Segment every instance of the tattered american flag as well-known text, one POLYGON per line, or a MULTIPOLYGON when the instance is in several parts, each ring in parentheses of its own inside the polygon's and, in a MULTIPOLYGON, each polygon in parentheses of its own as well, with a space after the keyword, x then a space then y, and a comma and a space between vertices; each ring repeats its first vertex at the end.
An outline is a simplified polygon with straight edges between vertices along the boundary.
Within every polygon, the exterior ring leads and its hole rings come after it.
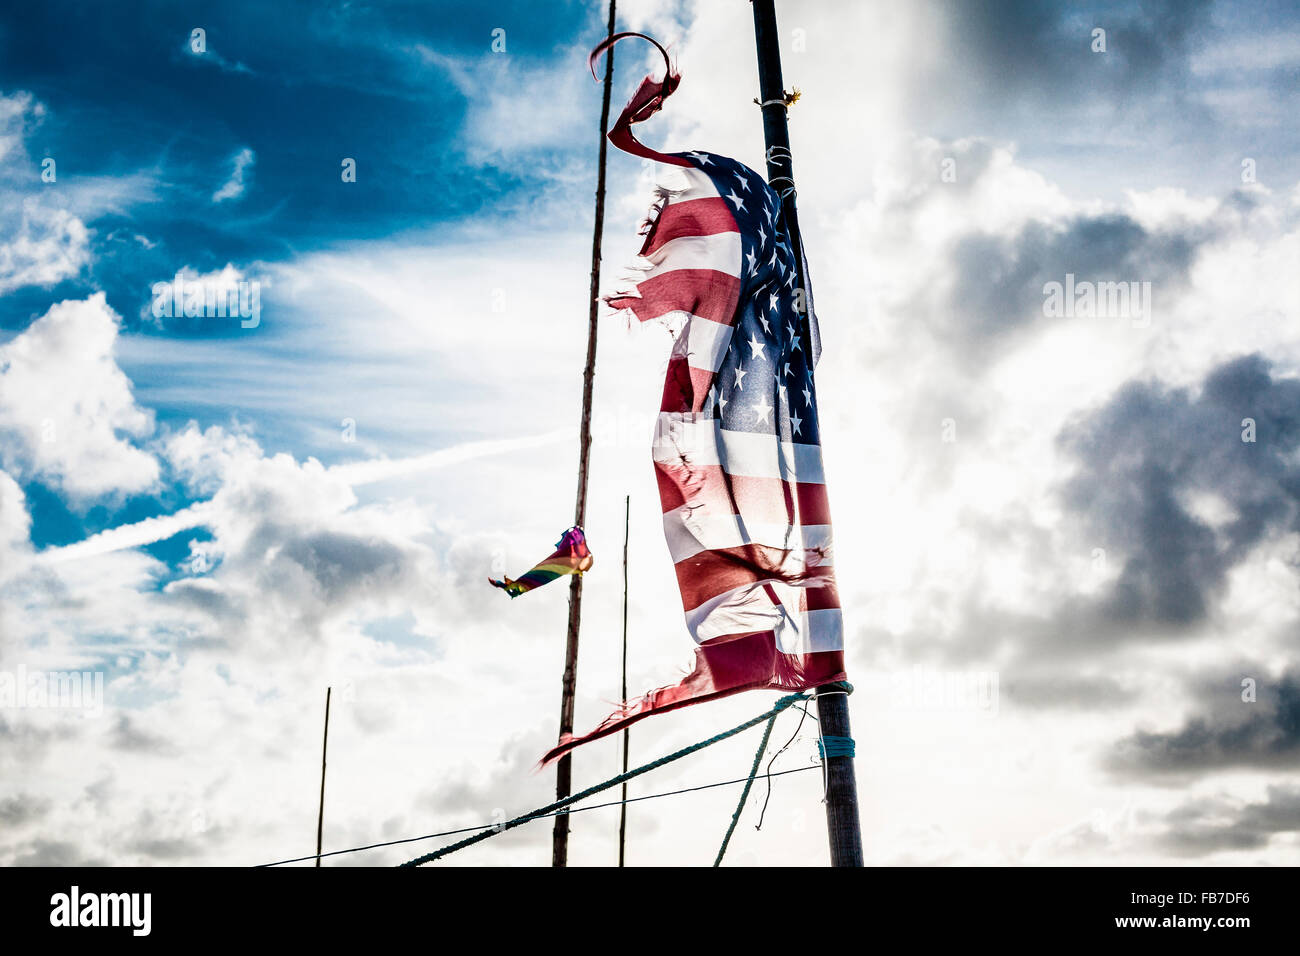
POLYGON ((697 645, 694 670, 678 684, 659 688, 627 703, 589 735, 563 739, 546 760, 648 715, 754 688, 800 689, 844 679, 842 620, 833 569, 830 514, 823 472, 814 370, 821 349, 810 294, 802 290, 779 196, 750 167, 708 152, 655 153, 632 138, 629 125, 647 117, 677 84, 671 69, 660 83, 646 80, 609 135, 616 146, 678 168, 685 187, 661 192, 650 218, 635 288, 607 300, 644 321, 659 320, 676 329, 653 446, 666 537, 677 575, 687 625, 697 645))

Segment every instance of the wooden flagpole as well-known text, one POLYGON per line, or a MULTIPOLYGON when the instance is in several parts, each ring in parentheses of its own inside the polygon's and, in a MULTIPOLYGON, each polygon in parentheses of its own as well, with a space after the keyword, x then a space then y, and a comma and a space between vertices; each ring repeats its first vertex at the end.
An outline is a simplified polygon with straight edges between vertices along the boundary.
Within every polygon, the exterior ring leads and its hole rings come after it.
POLYGON ((327 752, 330 703, 332 688, 327 686, 327 697, 325 713, 320 795, 315 866, 319 868, 321 864, 320 857, 322 850, 323 822, 323 814, 325 790, 326 760, 327 752))
MULTIPOLYGON (((795 258, 798 288, 805 290, 804 303, 809 302, 796 208, 785 96, 783 84, 774 0, 751 0, 753 6, 761 106, 765 137, 768 183, 782 196, 782 206, 795 258)), ((863 859, 853 757, 836 750, 823 757, 826 783, 825 803, 832 866, 863 866, 863 859)), ((821 738, 851 738, 846 685, 829 685, 818 688, 816 700, 821 738)))
MULTIPOLYGON (((614 64, 613 47, 607 50, 601 116, 590 291, 588 340, 583 382, 583 401, 580 428, 580 458, 574 524, 582 527, 585 523, 591 438, 590 427, 597 338, 598 302, 605 194, 607 134, 614 64)), ((559 732, 560 736, 572 733, 574 722, 574 705, 582 591, 582 574, 571 576, 568 622, 559 732)), ((569 815, 563 811, 556 816, 553 832, 553 866, 567 867, 569 815)), ((570 796, 572 781, 572 754, 564 754, 557 763, 557 801, 570 796)), ((616 0, 610 0, 607 35, 614 34, 616 0)))
MULTIPOLYGON (((623 554, 623 623, 621 700, 626 701, 628 697, 627 668, 628 602, 628 551, 630 520, 630 494, 625 499, 625 536, 623 554)), ((621 789, 618 866, 625 867, 625 845, 627 814, 627 782, 623 781, 621 789)), ((626 774, 628 770, 630 737, 630 730, 625 727, 622 734, 622 773, 626 774)))

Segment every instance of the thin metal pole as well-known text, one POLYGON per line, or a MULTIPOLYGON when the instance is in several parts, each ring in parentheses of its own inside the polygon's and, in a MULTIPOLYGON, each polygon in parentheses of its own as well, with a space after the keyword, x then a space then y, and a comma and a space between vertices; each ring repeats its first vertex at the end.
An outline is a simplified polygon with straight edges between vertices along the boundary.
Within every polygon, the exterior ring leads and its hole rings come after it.
POLYGON ((325 788, 326 762, 328 739, 328 730, 330 707, 331 687, 327 687, 327 698, 326 702, 323 741, 320 796, 315 866, 320 868, 321 862, 320 856, 322 851, 323 819, 325 788))
MULTIPOLYGON (((626 701, 628 697, 627 666, 628 632, 628 550, 630 519, 630 494, 625 499, 625 536, 623 554, 623 623, 621 700, 626 701)), ((622 784, 620 815, 618 866, 625 867, 625 847, 627 812, 627 781, 622 784)), ((622 773, 627 774, 629 758, 630 730, 624 727, 622 738, 622 773)))
MULTIPOLYGON (((614 64, 612 47, 607 53, 601 116, 590 291, 589 323, 580 430, 580 460, 574 524, 582 527, 585 523, 591 438, 590 426, 597 339, 598 299, 605 196, 606 162, 606 141, 614 64)), ((582 576, 576 573, 571 578, 565 664, 563 679, 559 733, 561 737, 573 731, 578 647, 581 614, 582 576)), ((562 813, 556 816, 553 832, 553 866, 567 866, 569 814, 562 813)), ((557 763, 557 802, 571 794, 572 778, 571 754, 565 754, 557 763)), ((613 36, 615 20, 615 0, 610 0, 607 34, 613 36)))
MULTIPOLYGON (((754 17, 760 92, 769 184, 782 196, 782 206, 794 253, 798 288, 804 290, 803 302, 810 301, 804 271, 795 194, 774 0, 752 0, 754 17)), ((826 813, 832 866, 863 866, 863 859, 853 757, 844 755, 823 757, 826 770, 826 813)), ((851 737, 846 684, 818 687, 817 705, 822 737, 851 737)))

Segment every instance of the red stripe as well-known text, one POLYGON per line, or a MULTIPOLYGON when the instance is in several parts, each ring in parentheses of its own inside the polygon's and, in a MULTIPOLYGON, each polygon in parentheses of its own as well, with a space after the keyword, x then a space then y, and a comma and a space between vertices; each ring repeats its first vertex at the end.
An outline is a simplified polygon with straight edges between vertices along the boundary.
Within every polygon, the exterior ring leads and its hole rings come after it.
POLYGON ((613 297, 609 301, 613 309, 630 308, 640 321, 646 321, 673 311, 683 311, 729 325, 733 323, 741 283, 737 277, 709 269, 677 269, 654 276, 638 284, 639 297, 613 297))
POLYGON ((674 239, 685 237, 713 235, 730 232, 739 232, 735 219, 725 200, 720 197, 713 197, 666 203, 658 217, 641 254, 647 256, 674 239))
POLYGON ((637 700, 627 702, 593 731, 580 737, 565 735, 555 747, 542 758, 543 766, 584 743, 615 733, 648 716, 753 689, 802 690, 846 679, 842 651, 832 651, 798 655, 785 654, 777 651, 773 631, 763 631, 697 646, 695 668, 680 684, 654 689, 637 700))
POLYGON ((740 514, 752 522, 810 525, 823 525, 832 523, 825 484, 790 482, 781 479, 727 475, 720 466, 689 466, 684 464, 656 462, 655 467, 663 510, 667 512, 683 506, 688 499, 705 514, 740 514), (797 515, 791 515, 797 502, 797 515))
POLYGON ((840 609, 841 605, 837 585, 832 578, 828 585, 820 587, 813 587, 800 589, 800 611, 810 611, 840 609))
MULTIPOLYGON (((743 586, 782 577, 775 571, 789 554, 785 549, 764 545, 749 544, 730 548, 705 550, 682 560, 675 567, 684 610, 689 611, 726 592, 743 586)), ((809 599, 812 603, 808 609, 821 609, 839 606, 838 593, 833 584, 828 587, 809 588, 803 590, 825 592, 809 599)), ((833 566, 818 566, 815 573, 828 575, 833 580, 833 566)))
POLYGON ((715 373, 709 370, 696 368, 689 366, 687 360, 679 357, 669 361, 661 403, 661 411, 682 413, 702 411, 708 396, 708 390, 713 380, 715 373))
POLYGON ((629 103, 622 115, 607 135, 610 142, 618 148, 628 153, 671 165, 690 167, 695 164, 685 158, 659 152, 649 148, 640 143, 631 132, 629 127, 631 122, 630 114, 633 103, 629 103))

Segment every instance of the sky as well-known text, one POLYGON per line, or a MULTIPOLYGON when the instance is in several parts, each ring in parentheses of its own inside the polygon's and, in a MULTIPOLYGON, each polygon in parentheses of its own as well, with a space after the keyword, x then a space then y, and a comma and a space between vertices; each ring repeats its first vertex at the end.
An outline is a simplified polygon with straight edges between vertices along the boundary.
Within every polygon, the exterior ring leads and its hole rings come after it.
MULTIPOLYGON (((510 601, 485 578, 527 570, 572 522, 600 101, 585 55, 604 35, 600 3, 145 3, 125 10, 54 0, 0 16, 0 679, 77 671, 103 680, 92 707, 0 699, 0 864, 247 865, 314 852, 325 687, 333 687, 324 837, 326 851, 501 820, 549 801, 554 778, 534 765, 555 739, 568 600, 562 583, 510 601), (225 316, 168 308, 175 276, 245 306, 225 316)), ((1283 2, 777 2, 785 82, 803 93, 789 114, 800 213, 821 330, 820 425, 834 520, 865 856, 882 865, 1280 864, 1300 849, 1300 343, 1288 327, 1300 311, 1300 12, 1283 2), (1087 308, 1075 291, 1132 283, 1131 308, 1087 308), (1073 307, 1048 306, 1056 283, 1073 307)), ((624 496, 630 496, 629 684, 634 694, 679 678, 692 658, 661 522, 649 446, 671 339, 601 307, 587 532, 596 560, 586 579, 575 725, 594 727, 620 696, 624 496)), ((744 0, 624 0, 617 23, 668 44, 683 85, 640 135, 657 149, 706 149, 763 169, 751 12, 744 0)), ((756 786, 726 857, 730 865, 825 865, 821 774, 787 774, 756 786)), ((709 865, 739 794, 725 787, 632 804, 627 850, 630 865, 709 865)), ((662 170, 611 149, 602 287, 612 292, 640 245, 636 232, 662 170)), ((639 722, 631 734, 634 766, 739 723, 770 707, 774 694, 753 692, 639 722)), ((758 740, 754 731, 632 782, 638 797, 745 776, 758 740)), ((534 822, 436 865, 547 865, 551 828, 534 822)), ((617 808, 573 815, 570 862, 609 866, 617 860, 617 808)), ((778 721, 776 771, 816 768, 816 727, 792 710, 778 721)), ((622 757, 615 737, 576 751, 577 788, 616 774, 622 757)), ((615 107, 656 64, 646 45, 622 44, 615 55, 615 107)), ((390 865, 437 846, 437 841, 334 857, 328 865, 390 865)))

